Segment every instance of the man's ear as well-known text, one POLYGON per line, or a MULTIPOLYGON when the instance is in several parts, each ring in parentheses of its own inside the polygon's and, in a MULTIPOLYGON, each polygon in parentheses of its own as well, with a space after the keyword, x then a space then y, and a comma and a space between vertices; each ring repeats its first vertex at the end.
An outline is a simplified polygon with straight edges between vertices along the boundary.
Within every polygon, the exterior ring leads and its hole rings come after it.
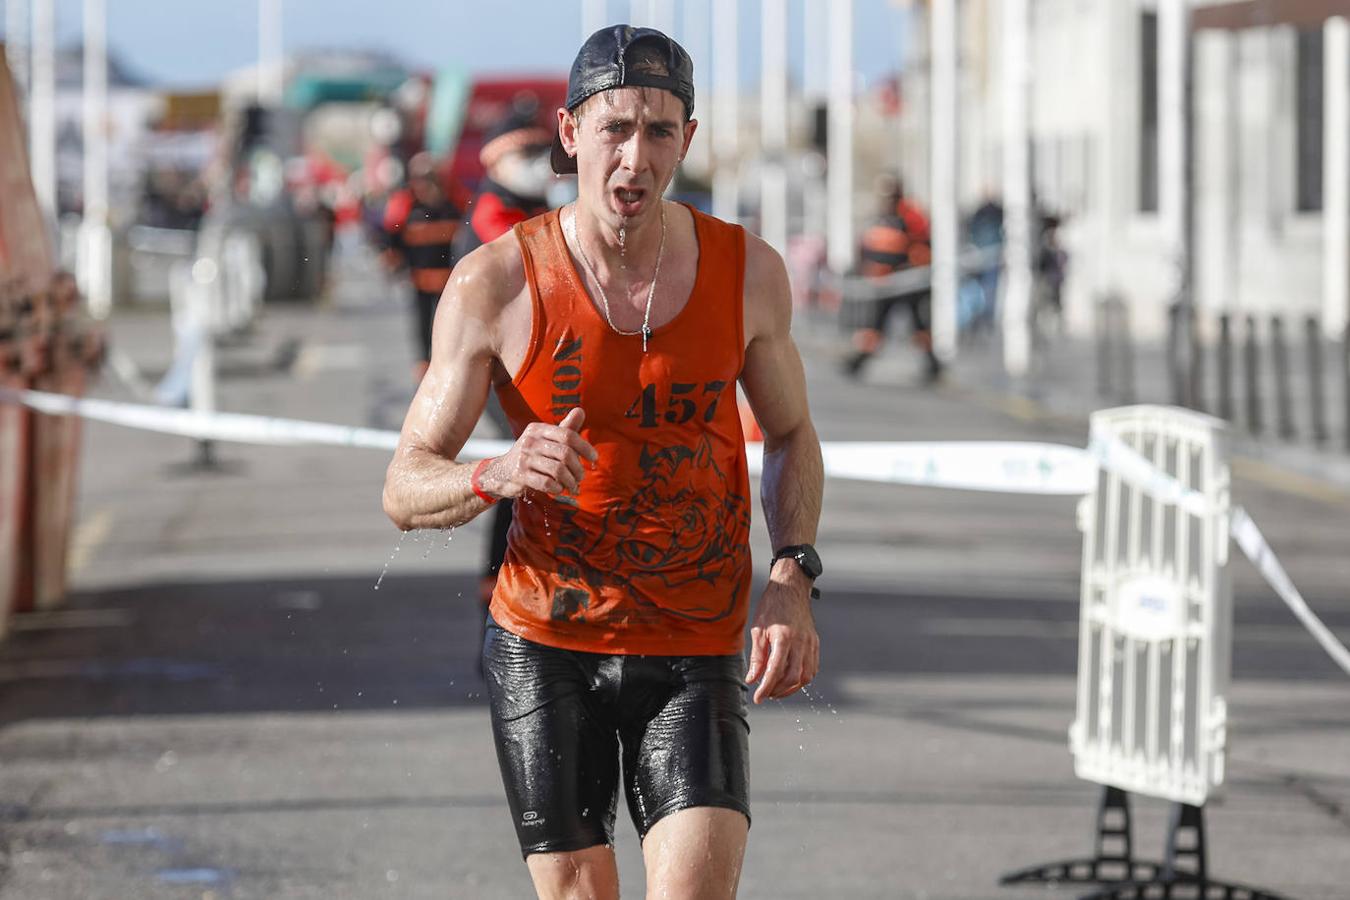
POLYGON ((575 157, 577 152, 577 133, 579 122, 576 116, 565 108, 560 107, 557 111, 559 137, 561 145, 569 156, 575 157))
POLYGON ((682 160, 687 156, 695 133, 699 124, 698 120, 691 119, 686 124, 684 130, 684 140, 680 158, 682 160))

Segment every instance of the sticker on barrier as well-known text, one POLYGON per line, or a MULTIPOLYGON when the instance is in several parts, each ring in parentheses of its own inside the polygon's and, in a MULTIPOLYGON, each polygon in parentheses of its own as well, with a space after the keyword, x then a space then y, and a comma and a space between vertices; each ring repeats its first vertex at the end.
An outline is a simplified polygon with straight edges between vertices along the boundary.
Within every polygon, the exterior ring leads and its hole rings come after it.
POLYGON ((1131 792, 1198 806, 1224 782, 1232 609, 1227 547, 1230 487, 1223 422, 1206 416, 1167 407, 1137 406, 1094 413, 1091 424, 1094 447, 1120 443, 1134 453, 1115 453, 1116 465, 1102 464, 1095 486, 1079 510, 1084 534, 1077 709, 1070 740, 1078 776, 1131 792), (1136 455, 1149 462, 1161 478, 1142 479, 1130 471, 1128 457, 1136 455))

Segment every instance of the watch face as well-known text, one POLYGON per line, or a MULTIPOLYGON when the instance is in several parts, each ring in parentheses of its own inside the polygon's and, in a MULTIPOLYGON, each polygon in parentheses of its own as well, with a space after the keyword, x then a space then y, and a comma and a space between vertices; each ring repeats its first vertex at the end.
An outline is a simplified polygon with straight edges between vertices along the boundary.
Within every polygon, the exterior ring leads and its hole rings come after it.
POLYGON ((813 547, 807 545, 802 548, 793 556, 806 574, 813 579, 818 578, 824 569, 818 554, 813 547))

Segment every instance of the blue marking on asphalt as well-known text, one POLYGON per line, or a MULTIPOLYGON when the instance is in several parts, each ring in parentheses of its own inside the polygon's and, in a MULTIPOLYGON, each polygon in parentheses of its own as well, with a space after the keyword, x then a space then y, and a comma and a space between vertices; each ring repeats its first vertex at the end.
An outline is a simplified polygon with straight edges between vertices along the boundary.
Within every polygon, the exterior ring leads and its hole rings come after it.
POLYGON ((229 880, 229 875, 222 869, 204 868, 163 869, 156 872, 156 877, 163 882, 173 884, 203 884, 216 885, 221 884, 229 880))
POLYGON ((154 845, 167 843, 168 839, 163 833, 152 827, 136 829, 112 829, 103 831, 100 835, 100 840, 106 844, 134 845, 139 844, 147 844, 154 845))

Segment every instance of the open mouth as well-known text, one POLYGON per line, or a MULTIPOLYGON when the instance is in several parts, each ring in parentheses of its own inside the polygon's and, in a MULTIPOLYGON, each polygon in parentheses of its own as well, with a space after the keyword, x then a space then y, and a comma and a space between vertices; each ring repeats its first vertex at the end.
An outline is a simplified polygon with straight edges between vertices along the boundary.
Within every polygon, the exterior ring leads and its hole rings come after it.
POLYGON ((612 193, 618 211, 625 216, 631 216, 637 214, 643 206, 648 192, 640 188, 616 187, 612 193))

